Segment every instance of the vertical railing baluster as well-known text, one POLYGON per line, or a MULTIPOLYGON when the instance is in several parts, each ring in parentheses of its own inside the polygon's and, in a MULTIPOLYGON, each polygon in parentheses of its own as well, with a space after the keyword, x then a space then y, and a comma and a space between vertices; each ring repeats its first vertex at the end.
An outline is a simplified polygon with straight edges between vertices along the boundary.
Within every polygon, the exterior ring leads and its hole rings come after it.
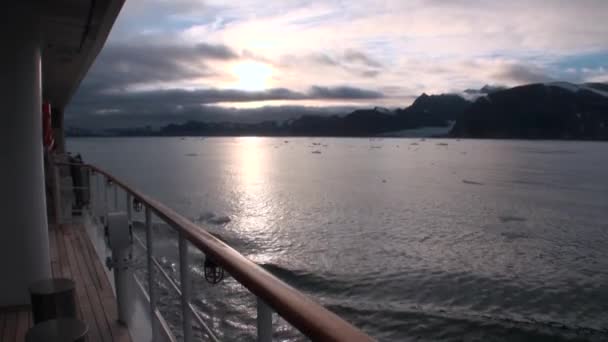
POLYGON ((103 213, 103 177, 99 172, 96 176, 97 184, 97 198, 96 196, 97 204, 96 203, 97 208, 96 217, 99 222, 101 222, 101 217, 103 213))
POLYGON ((158 324, 156 317, 156 311, 157 295, 155 287, 154 275, 153 252, 152 226, 151 213, 151 209, 147 205, 145 208, 145 218, 146 240, 147 265, 148 277, 148 289, 150 304, 150 318, 152 322, 152 326, 153 340, 157 341, 159 329, 158 324))
POLYGON ((257 342, 268 342, 272 341, 272 334, 273 330, 272 323, 272 310, 261 298, 257 297, 257 329, 258 335, 257 342))
POLYGON ((96 188, 95 176, 93 172, 90 168, 87 168, 89 175, 89 212, 92 217, 96 216, 95 215, 95 208, 96 204, 95 200, 96 188))
POLYGON ((101 178, 100 174, 96 172, 95 175, 95 187, 94 208, 94 216, 98 221, 100 215, 101 209, 100 205, 101 201, 100 179, 101 178))
POLYGON ((130 225, 132 225, 132 204, 131 206, 132 199, 132 195, 127 191, 125 191, 125 197, 126 207, 127 217, 130 225))
POLYGON ((103 204, 105 218, 104 216, 104 224, 107 228, 108 223, 109 205, 109 198, 108 189, 109 185, 108 180, 110 180, 106 177, 103 177, 104 189, 104 206, 103 204))
POLYGON ((118 211, 118 185, 113 183, 114 187, 114 210, 117 211, 118 211))
POLYGON ((85 168, 86 172, 88 181, 88 210, 89 214, 92 214, 94 205, 93 200, 93 179, 92 170, 87 167, 85 168))
POLYGON ((191 295, 191 285, 189 267, 188 240, 180 230, 179 235, 179 257, 180 269, 181 289, 182 295, 181 300, 182 308, 183 330, 184 342, 192 342, 192 323, 191 318, 192 315, 189 307, 191 295))

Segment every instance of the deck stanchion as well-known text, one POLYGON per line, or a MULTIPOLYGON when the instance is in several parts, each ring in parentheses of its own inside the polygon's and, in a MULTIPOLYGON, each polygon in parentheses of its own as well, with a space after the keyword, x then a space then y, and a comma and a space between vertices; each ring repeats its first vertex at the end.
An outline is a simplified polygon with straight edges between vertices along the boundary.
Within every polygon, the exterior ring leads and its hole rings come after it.
POLYGON ((151 216, 151 210, 147 205, 145 208, 145 218, 146 240, 147 267, 148 285, 148 291, 150 303, 150 316, 152 323, 153 340, 156 340, 158 336, 159 330, 158 323, 155 315, 156 311, 157 295, 155 287, 154 275, 153 252, 152 225, 151 216))
POLYGON ((108 215, 107 228, 108 226, 108 240, 112 255, 110 262, 114 276, 118 314, 118 321, 127 325, 129 314, 129 306, 131 294, 130 288, 131 264, 131 244, 127 216, 125 212, 114 212, 108 215))
POLYGON ((272 341, 272 310, 261 298, 257 297, 257 330, 258 334, 257 339, 258 342, 268 342, 272 341))
POLYGON ((89 183, 89 195, 88 212, 94 216, 95 212, 95 203, 96 185, 95 180, 93 172, 89 169, 87 168, 89 183))
POLYGON ((192 315, 189 308, 191 295, 191 282, 189 270, 189 266, 188 243, 186 238, 180 230, 179 235, 179 254, 181 289, 182 318, 183 322, 183 334, 185 342, 192 342, 192 315))
POLYGON ((98 221, 101 222, 101 217, 103 213, 102 189, 103 185, 103 179, 101 174, 97 173, 96 174, 96 196, 95 200, 96 200, 95 216, 98 221))
POLYGON ((93 200, 93 211, 95 219, 99 220, 100 212, 101 211, 100 206, 100 202, 101 193, 100 189, 99 180, 101 176, 99 173, 94 173, 95 187, 95 192, 93 200))

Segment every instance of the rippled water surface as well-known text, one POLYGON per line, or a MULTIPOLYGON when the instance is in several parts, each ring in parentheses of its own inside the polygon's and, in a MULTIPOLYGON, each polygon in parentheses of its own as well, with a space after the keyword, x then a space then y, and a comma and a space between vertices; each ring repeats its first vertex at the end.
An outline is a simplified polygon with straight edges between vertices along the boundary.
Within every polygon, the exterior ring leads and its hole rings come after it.
MULTIPOLYGON (((282 279, 310 295, 379 340, 420 341, 608 341, 608 143, 452 140, 289 138, 110 138, 69 140, 69 148, 163 202, 226 240, 229 244, 282 279)), ((196 267, 196 303, 204 317, 224 339, 254 339, 255 300, 231 278, 214 287, 205 283, 196 267)), ((177 273, 175 236, 159 225, 155 235, 163 265, 177 273)), ((180 318, 173 305, 180 302, 166 291, 164 302, 170 322, 180 318)), ((280 339, 299 339, 298 334, 281 322, 275 336, 280 339)), ((204 257, 195 253, 199 266, 204 257)))

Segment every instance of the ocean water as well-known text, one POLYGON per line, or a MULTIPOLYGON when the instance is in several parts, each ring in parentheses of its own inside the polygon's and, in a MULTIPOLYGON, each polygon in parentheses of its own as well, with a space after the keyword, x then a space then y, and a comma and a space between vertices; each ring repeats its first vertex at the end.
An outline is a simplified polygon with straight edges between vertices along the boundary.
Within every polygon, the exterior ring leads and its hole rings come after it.
MULTIPOLYGON (((210 231, 283 280, 312 297, 380 341, 608 341, 608 143, 579 142, 412 139, 254 138, 92 138, 68 140, 69 150, 82 153, 84 159, 107 170, 163 202, 210 231)), ((255 299, 230 277, 214 287, 202 278, 202 255, 194 251, 196 305, 203 317, 222 340, 253 340, 255 336, 255 299)), ((178 278, 176 235, 160 223, 156 225, 154 234, 158 256, 170 274, 178 278)), ((162 311, 173 326, 179 327, 178 299, 162 283, 162 311)), ((279 340, 302 340, 301 335, 277 318, 275 337, 279 340)))

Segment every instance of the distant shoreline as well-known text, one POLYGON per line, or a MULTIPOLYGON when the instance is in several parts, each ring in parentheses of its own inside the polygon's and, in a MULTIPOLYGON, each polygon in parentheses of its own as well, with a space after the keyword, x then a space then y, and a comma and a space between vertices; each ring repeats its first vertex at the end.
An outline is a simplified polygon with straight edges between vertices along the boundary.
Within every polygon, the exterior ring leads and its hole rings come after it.
POLYGON ((391 139, 404 139, 412 140, 431 139, 436 140, 440 139, 457 141, 462 140, 475 140, 498 141, 514 141, 563 142, 590 142, 607 143, 608 139, 566 139, 536 138, 488 138, 442 136, 428 137, 413 137, 391 136, 310 136, 298 135, 300 136, 283 136, 261 135, 224 135, 202 136, 191 136, 185 135, 181 136, 153 135, 92 135, 86 136, 66 136, 66 138, 73 139, 109 138, 181 138, 196 139, 231 138, 290 138, 294 139, 301 138, 306 138, 310 139, 317 138, 325 138, 338 139, 342 138, 349 139, 370 139, 374 140, 391 139))

